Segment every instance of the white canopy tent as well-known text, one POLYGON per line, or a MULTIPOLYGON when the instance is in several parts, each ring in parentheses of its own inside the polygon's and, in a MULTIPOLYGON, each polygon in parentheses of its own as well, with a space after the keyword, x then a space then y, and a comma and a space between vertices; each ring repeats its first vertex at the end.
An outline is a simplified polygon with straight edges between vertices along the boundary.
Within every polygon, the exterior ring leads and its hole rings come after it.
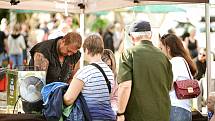
MULTIPOLYGON (((10 0, 0 0, 0 8, 7 9, 11 9, 32 10, 39 10, 46 11, 75 13, 80 13, 80 25, 81 34, 84 35, 84 15, 85 13, 89 13, 106 10, 112 10, 118 8, 129 7, 138 5, 159 4, 186 4, 201 3, 205 3, 205 8, 206 28, 206 39, 207 55, 211 55, 210 54, 210 49, 211 51, 210 44, 210 24, 209 9, 210 5, 209 4, 209 0, 20 0, 20 1, 21 2, 16 5, 11 5, 10 0)), ((211 80, 211 57, 207 56, 207 82, 209 85, 209 80, 211 80)), ((19 0, 11 0, 13 1, 17 1, 19 0)))
POLYGON ((53 11, 64 12, 65 8, 67 8, 68 12, 73 13, 80 13, 85 12, 83 13, 88 13, 105 10, 114 10, 112 9, 127 7, 136 5, 137 2, 139 4, 137 5, 156 4, 165 4, 192 3, 208 3, 208 0, 0 0, 0 8, 11 9, 33 10, 38 10, 53 11), (10 1, 19 1, 21 2, 16 5, 11 6, 10 1), (80 10, 84 7, 84 11, 80 10))

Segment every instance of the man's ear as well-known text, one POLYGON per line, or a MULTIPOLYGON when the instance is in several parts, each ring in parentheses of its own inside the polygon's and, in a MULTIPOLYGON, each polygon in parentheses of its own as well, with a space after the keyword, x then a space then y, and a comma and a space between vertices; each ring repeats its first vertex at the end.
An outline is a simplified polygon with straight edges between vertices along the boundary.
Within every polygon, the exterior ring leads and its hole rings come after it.
POLYGON ((152 38, 152 34, 153 34, 151 30, 150 39, 152 38))
POLYGON ((62 38, 61 41, 65 46, 65 39, 62 38))
POLYGON ((131 39, 132 43, 135 43, 137 40, 135 36, 131 35, 131 39))
POLYGON ((135 41, 135 39, 131 34, 131 40, 134 41, 135 41))

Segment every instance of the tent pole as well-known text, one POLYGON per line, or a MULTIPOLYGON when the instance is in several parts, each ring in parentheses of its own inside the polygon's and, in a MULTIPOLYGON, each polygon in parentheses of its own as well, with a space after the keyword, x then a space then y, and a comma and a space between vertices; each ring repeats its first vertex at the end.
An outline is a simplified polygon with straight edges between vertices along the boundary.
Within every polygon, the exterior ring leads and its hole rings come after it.
POLYGON ((17 19, 16 14, 14 11, 15 10, 10 10, 10 21, 9 19, 10 23, 9 21, 10 25, 10 31, 13 31, 13 27, 16 23, 17 19))
MULTIPOLYGON (((206 30, 206 48, 207 62, 206 60, 207 64, 207 99, 209 94, 209 93, 211 90, 210 86, 212 82, 211 77, 211 52, 210 54, 211 50, 211 46, 210 35, 210 16, 209 14, 210 10, 209 12, 210 5, 209 3, 205 3, 205 14, 206 30)), ((213 87, 212 87, 213 89, 215 88, 213 87)))
MULTIPOLYGON (((84 42, 85 36, 84 38, 85 34, 85 15, 83 11, 81 14, 80 12, 80 34, 82 38, 82 44, 84 42)), ((80 66, 81 67, 85 66, 84 65, 84 53, 83 55, 84 52, 82 47, 80 50, 82 54, 81 53, 80 66)))

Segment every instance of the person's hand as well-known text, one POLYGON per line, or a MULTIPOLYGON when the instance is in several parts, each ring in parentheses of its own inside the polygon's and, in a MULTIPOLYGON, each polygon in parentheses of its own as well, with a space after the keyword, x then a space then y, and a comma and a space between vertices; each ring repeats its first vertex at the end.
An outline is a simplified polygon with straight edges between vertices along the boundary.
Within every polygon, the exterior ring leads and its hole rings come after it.
POLYGON ((117 121, 125 121, 125 119, 124 115, 120 115, 122 116, 117 116, 117 121))

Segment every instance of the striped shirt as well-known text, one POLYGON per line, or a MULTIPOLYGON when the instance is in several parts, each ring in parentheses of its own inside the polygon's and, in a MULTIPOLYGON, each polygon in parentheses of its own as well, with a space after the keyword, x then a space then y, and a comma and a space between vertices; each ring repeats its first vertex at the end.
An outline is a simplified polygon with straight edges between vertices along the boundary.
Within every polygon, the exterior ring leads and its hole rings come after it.
MULTIPOLYGON (((84 86, 82 92, 87 104, 91 115, 93 120, 115 120, 115 116, 113 111, 111 107, 110 100, 110 95, 109 93, 107 84, 104 77, 100 71, 99 69, 92 65, 88 65, 78 70, 74 77, 84 82, 84 86)), ((95 64, 98 64, 104 71, 107 77, 111 83, 111 87, 113 87, 114 81, 114 75, 111 69, 103 62, 98 62, 95 64)))

